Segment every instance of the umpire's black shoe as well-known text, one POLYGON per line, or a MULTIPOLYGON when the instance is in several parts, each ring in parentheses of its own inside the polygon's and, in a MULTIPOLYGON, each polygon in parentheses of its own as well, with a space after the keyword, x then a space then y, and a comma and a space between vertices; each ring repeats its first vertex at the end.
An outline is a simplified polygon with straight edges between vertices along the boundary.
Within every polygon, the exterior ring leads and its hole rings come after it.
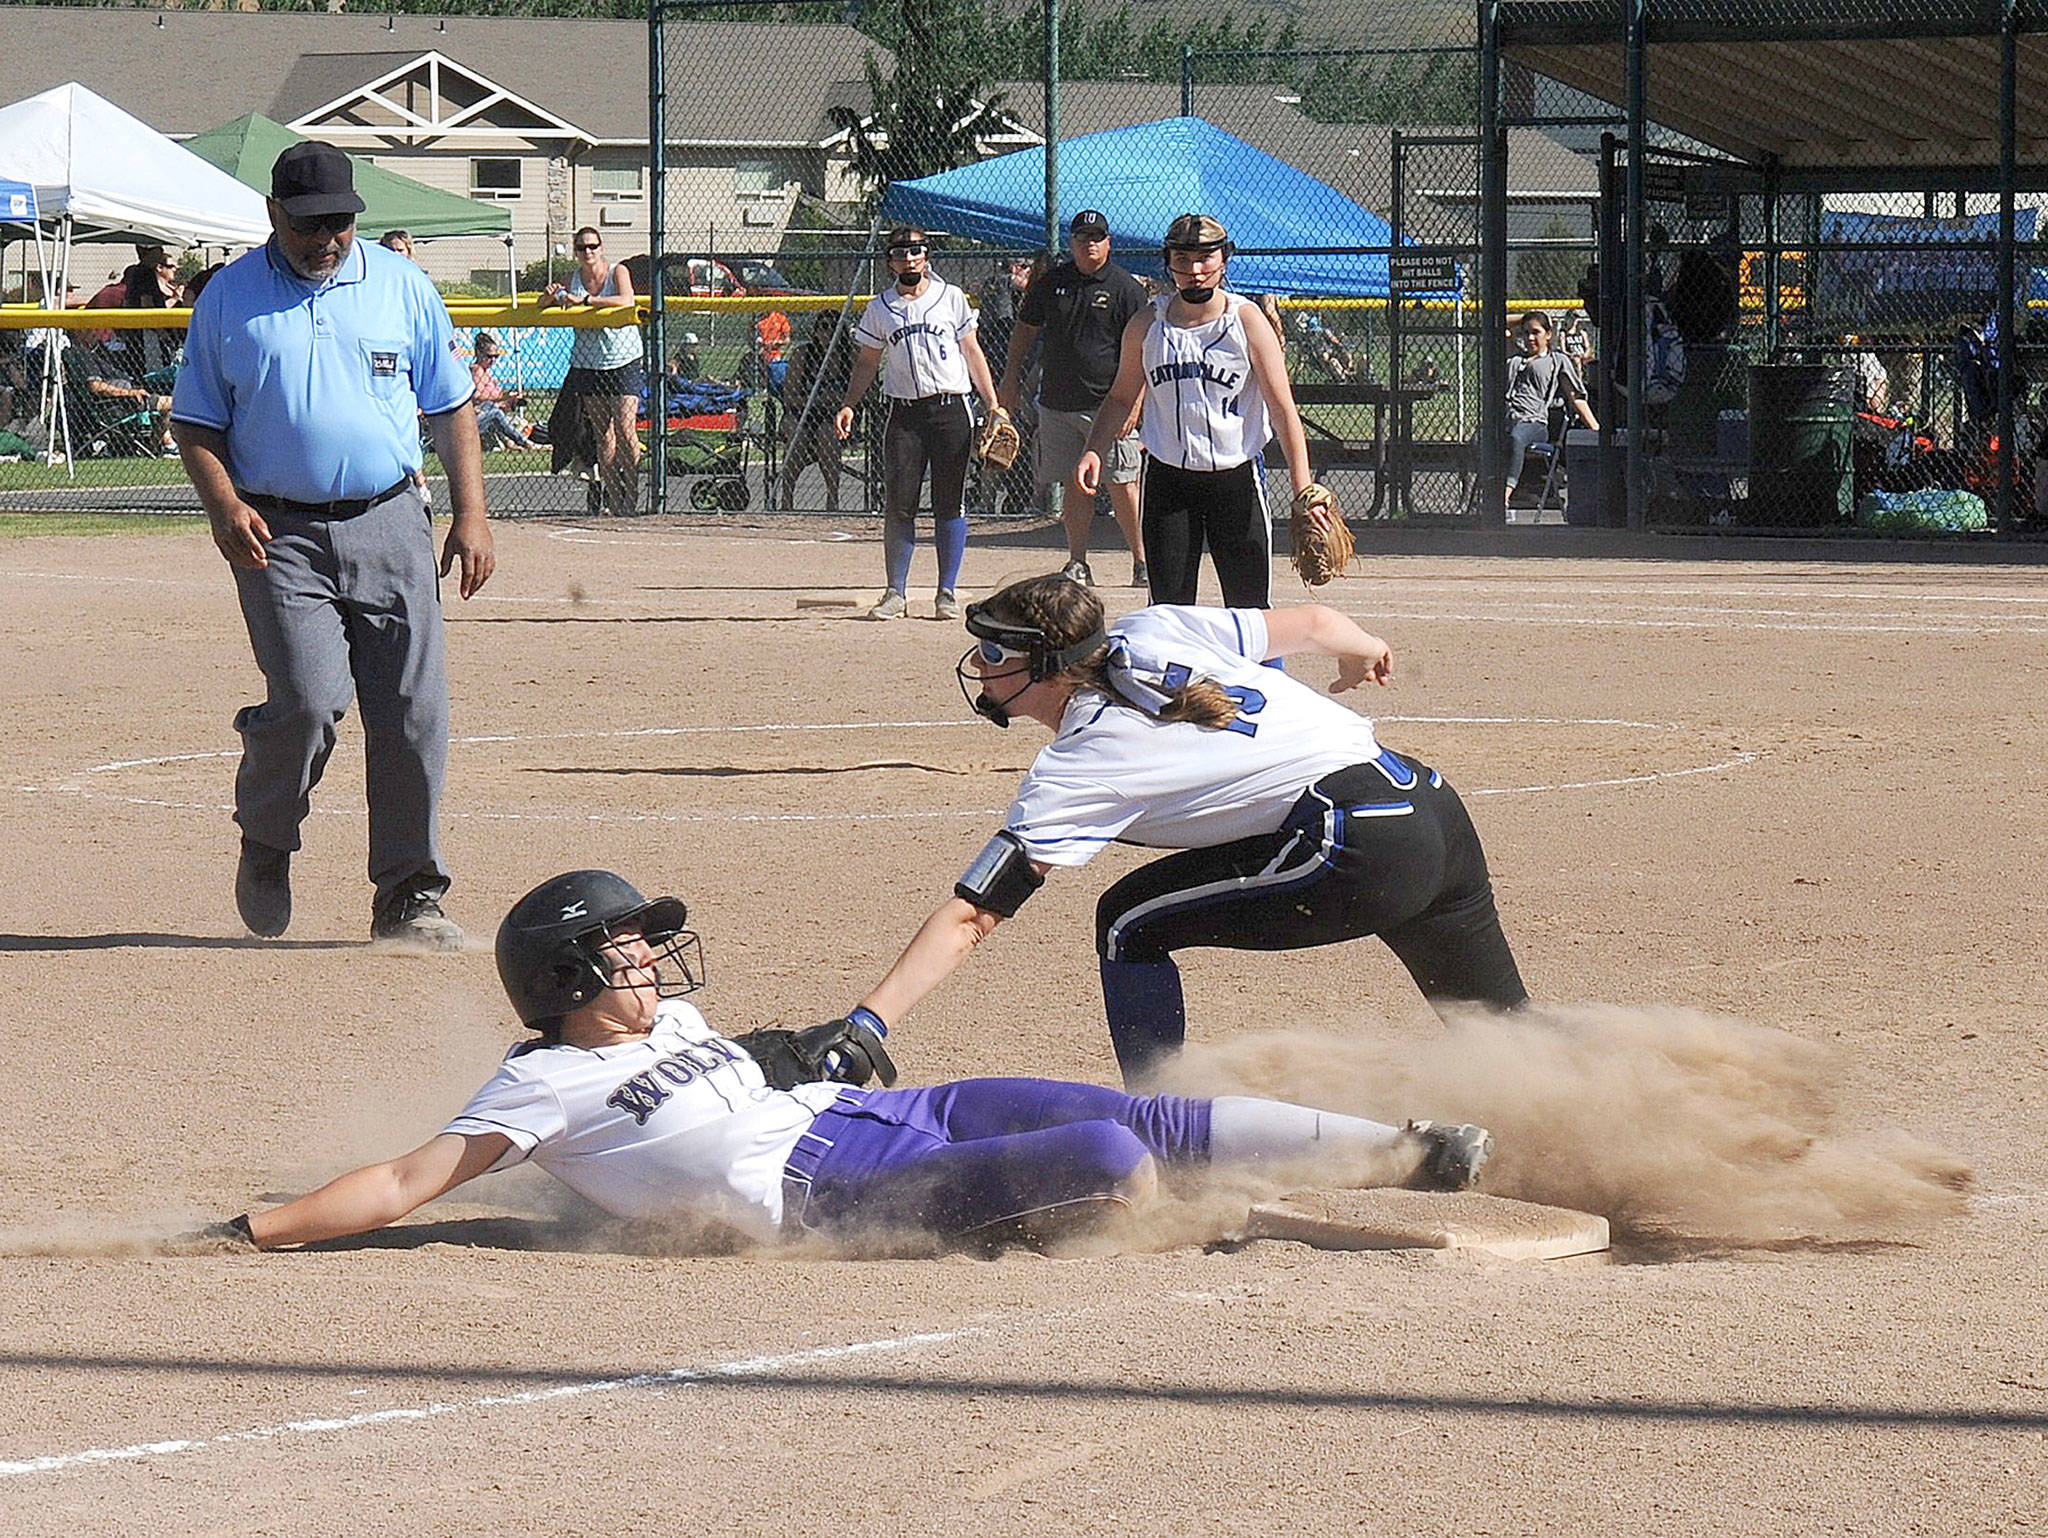
POLYGON ((465 944, 464 931, 443 913, 438 901, 439 892, 408 885, 399 888, 376 907, 373 915, 372 940, 419 951, 459 952, 465 944))
POLYGON ((258 937, 271 938, 282 934, 289 926, 292 909, 289 875, 291 851, 272 848, 243 838, 234 889, 239 915, 249 930, 258 937))

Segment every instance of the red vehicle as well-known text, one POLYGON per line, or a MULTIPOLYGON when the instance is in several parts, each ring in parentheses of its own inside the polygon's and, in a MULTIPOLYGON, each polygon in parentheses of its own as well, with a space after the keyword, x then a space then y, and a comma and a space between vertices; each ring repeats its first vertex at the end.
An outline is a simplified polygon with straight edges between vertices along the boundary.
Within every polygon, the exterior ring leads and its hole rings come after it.
MULTIPOLYGON (((731 266, 715 258, 669 254, 662 258, 665 292, 670 297, 716 298, 742 297, 751 292, 731 266)), ((651 293, 650 258, 644 253, 626 259, 625 265, 632 277, 636 292, 643 295, 651 293)))
MULTIPOLYGON (((747 257, 723 258, 671 254, 663 256, 665 291, 670 297, 717 298, 756 295, 796 295, 811 292, 794 284, 767 260, 747 257)), ((626 259, 637 291, 643 294, 651 291, 649 257, 643 254, 626 259)))

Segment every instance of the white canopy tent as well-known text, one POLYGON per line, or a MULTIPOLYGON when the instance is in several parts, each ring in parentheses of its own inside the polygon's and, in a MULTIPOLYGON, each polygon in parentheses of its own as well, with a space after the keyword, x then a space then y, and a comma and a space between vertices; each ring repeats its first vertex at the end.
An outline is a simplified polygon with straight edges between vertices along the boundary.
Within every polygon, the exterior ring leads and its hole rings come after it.
MULTIPOLYGON (((69 282, 73 243, 115 237, 180 245, 254 246, 268 239, 271 230, 263 196, 80 84, 70 82, 0 109, 0 178, 32 188, 39 243, 47 231, 52 248, 45 272, 45 295, 62 296, 69 282)), ((70 445, 57 348, 46 349, 43 398, 52 442, 70 445)))

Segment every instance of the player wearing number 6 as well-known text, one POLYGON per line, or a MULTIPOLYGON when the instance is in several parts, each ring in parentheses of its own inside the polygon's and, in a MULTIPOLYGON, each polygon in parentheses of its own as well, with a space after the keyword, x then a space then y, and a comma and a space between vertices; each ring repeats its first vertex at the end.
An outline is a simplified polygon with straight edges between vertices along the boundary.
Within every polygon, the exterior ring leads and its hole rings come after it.
POLYGON ((1095 593, 1059 575, 1018 581, 965 611, 973 645, 956 670, 975 710, 1000 726, 1025 715, 1055 732, 1027 772, 1001 827, 862 1006, 894 1025, 1004 919, 1013 916, 1054 867, 1080 867, 1111 841, 1176 850, 1114 883, 1097 903, 1097 944, 1109 1032, 1127 1083, 1137 1083, 1185 1038, 1185 1009, 1174 952, 1191 947, 1290 950, 1379 934, 1433 1003, 1473 1002, 1506 1011, 1528 998, 1498 918, 1482 845, 1457 794, 1434 769, 1380 746, 1370 721, 1262 661, 1306 652, 1339 660, 1332 693, 1390 681, 1389 647, 1334 610, 1315 605, 1273 610, 1162 606, 1140 610, 1107 627, 1095 593))

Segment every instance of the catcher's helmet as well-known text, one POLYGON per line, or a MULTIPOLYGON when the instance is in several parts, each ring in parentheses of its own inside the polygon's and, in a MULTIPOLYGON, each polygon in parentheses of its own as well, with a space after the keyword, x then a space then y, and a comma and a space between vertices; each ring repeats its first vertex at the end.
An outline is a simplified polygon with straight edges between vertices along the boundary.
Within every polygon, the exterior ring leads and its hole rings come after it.
POLYGON ((685 929, 686 904, 671 895, 649 900, 618 874, 601 870, 579 870, 557 875, 533 889, 512 907, 498 929, 495 951, 500 979, 522 1023, 538 1028, 598 996, 610 983, 613 970, 600 953, 606 935, 623 927, 635 928, 660 959, 675 962, 682 980, 657 982, 659 997, 675 997, 702 986, 703 970, 697 935, 685 929))

